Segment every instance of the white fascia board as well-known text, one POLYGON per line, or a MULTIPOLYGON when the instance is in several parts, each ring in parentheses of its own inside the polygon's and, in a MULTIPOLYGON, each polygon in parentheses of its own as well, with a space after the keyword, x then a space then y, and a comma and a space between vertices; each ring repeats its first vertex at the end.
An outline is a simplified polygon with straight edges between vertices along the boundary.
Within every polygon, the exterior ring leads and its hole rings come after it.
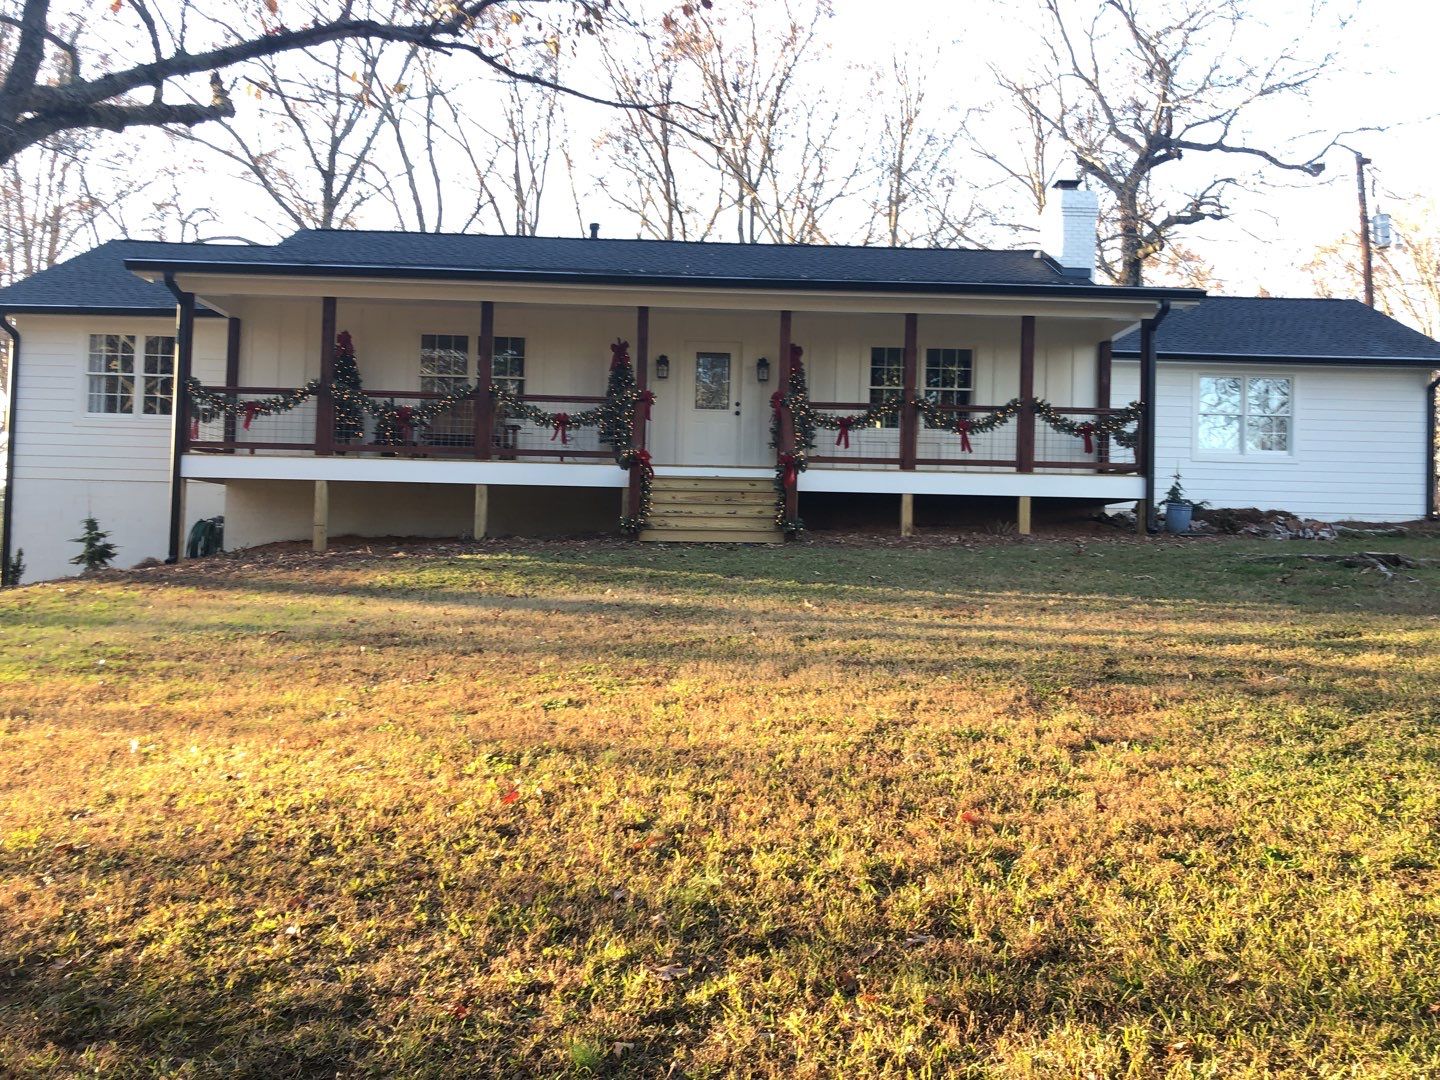
POLYGON ((571 464, 552 462, 448 460, 415 460, 378 457, 186 454, 182 460, 182 475, 188 479, 224 480, 228 479, 373 482, 382 483, 443 484, 560 487, 623 488, 628 485, 628 472, 607 461, 594 464, 571 464))
POLYGON ((843 470, 813 467, 800 475, 799 486, 800 492, 881 493, 935 495, 1022 496, 1082 499, 1137 500, 1144 497, 1144 478, 1133 474, 1118 475, 1033 473, 1006 473, 843 470))

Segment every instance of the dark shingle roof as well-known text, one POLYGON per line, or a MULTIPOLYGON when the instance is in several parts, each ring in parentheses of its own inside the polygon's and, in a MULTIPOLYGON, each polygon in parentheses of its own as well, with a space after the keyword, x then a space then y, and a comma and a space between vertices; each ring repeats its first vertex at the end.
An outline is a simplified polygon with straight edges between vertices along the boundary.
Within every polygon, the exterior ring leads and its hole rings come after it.
POLYGON ((911 283, 979 283, 1036 284, 1074 283, 1048 259, 1037 257, 1033 251, 787 245, 451 234, 402 233, 343 230, 301 230, 266 252, 266 259, 278 263, 465 270, 500 272, 612 275, 642 278, 741 279, 780 283, 812 281, 911 283))
POLYGON ((726 287, 775 287, 948 292, 1028 292, 1035 289, 1107 299, 1201 295, 1183 290, 1113 289, 1067 275, 1054 262, 1031 251, 744 244, 303 229, 274 246, 113 241, 0 291, 0 306, 10 309, 170 311, 174 301, 161 284, 144 282, 132 270, 153 274, 162 270, 350 276, 464 277, 521 281, 726 287))
MULTIPOLYGON (((1196 307, 1173 311, 1157 330, 1156 343, 1158 358, 1275 358, 1298 361, 1427 363, 1440 368, 1440 343, 1357 300, 1335 299, 1208 297, 1196 307)), ((1138 331, 1115 340, 1115 355, 1139 355, 1140 344, 1138 331)))
POLYGON ((99 311, 133 311, 137 314, 174 314, 175 298, 162 283, 145 281, 125 269, 124 263, 127 258, 193 258, 218 249, 219 245, 187 244, 126 240, 113 240, 0 290, 0 308, 15 310, 47 309, 99 311))

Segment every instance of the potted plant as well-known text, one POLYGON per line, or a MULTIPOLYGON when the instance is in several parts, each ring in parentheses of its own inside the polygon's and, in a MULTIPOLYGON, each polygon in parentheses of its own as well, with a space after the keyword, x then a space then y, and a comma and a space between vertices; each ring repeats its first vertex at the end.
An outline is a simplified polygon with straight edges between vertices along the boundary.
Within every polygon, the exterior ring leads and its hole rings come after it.
POLYGON ((1172 483, 1165 496, 1165 525, 1167 533, 1176 534, 1185 534, 1191 530, 1193 511, 1202 504, 1188 498, 1183 488, 1181 474, 1177 466, 1172 483))

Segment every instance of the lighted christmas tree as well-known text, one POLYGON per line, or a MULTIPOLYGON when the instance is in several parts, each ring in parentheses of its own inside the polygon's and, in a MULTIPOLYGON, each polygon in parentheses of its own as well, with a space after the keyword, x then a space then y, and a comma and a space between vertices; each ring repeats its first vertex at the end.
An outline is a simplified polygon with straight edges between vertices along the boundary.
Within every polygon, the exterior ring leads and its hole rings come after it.
POLYGON ((335 436, 336 442, 349 442, 364 437, 363 386, 357 363, 352 337, 348 331, 342 331, 336 338, 333 383, 334 400, 335 436))
POLYGON ((630 448, 634 429, 634 410, 637 394, 637 386, 627 342, 618 339, 611 347, 612 355, 605 401, 599 406, 600 416, 597 426, 600 443, 609 444, 617 454, 630 448))

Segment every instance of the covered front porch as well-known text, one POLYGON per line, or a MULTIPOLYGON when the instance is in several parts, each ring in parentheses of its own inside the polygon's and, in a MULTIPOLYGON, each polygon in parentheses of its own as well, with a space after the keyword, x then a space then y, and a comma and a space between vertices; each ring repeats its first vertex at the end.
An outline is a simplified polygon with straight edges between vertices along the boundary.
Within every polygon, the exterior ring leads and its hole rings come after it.
MULTIPOLYGON (((1109 339, 1154 312, 1155 303, 1110 299, 1098 289, 1094 301, 910 298, 914 310, 858 310, 854 300, 804 298, 807 307, 740 306, 731 298, 645 296, 664 303, 619 305, 612 293, 581 303, 542 302, 534 293, 467 302, 450 297, 228 295, 212 290, 203 299, 229 319, 224 381, 204 385, 187 378, 184 291, 181 295, 177 478, 232 483, 246 481, 468 485, 476 490, 475 530, 484 529, 483 494, 491 488, 614 489, 621 526, 638 533, 650 522, 655 477, 724 477, 765 480, 773 487, 775 525, 798 531, 802 492, 892 493, 901 496, 901 530, 910 529, 914 495, 1013 497, 1018 525, 1027 529, 1032 498, 1144 501, 1145 409, 1111 402, 1109 339)), ((899 307, 903 298, 867 298, 876 307, 899 307)), ((317 543, 325 495, 316 488, 317 543)))

